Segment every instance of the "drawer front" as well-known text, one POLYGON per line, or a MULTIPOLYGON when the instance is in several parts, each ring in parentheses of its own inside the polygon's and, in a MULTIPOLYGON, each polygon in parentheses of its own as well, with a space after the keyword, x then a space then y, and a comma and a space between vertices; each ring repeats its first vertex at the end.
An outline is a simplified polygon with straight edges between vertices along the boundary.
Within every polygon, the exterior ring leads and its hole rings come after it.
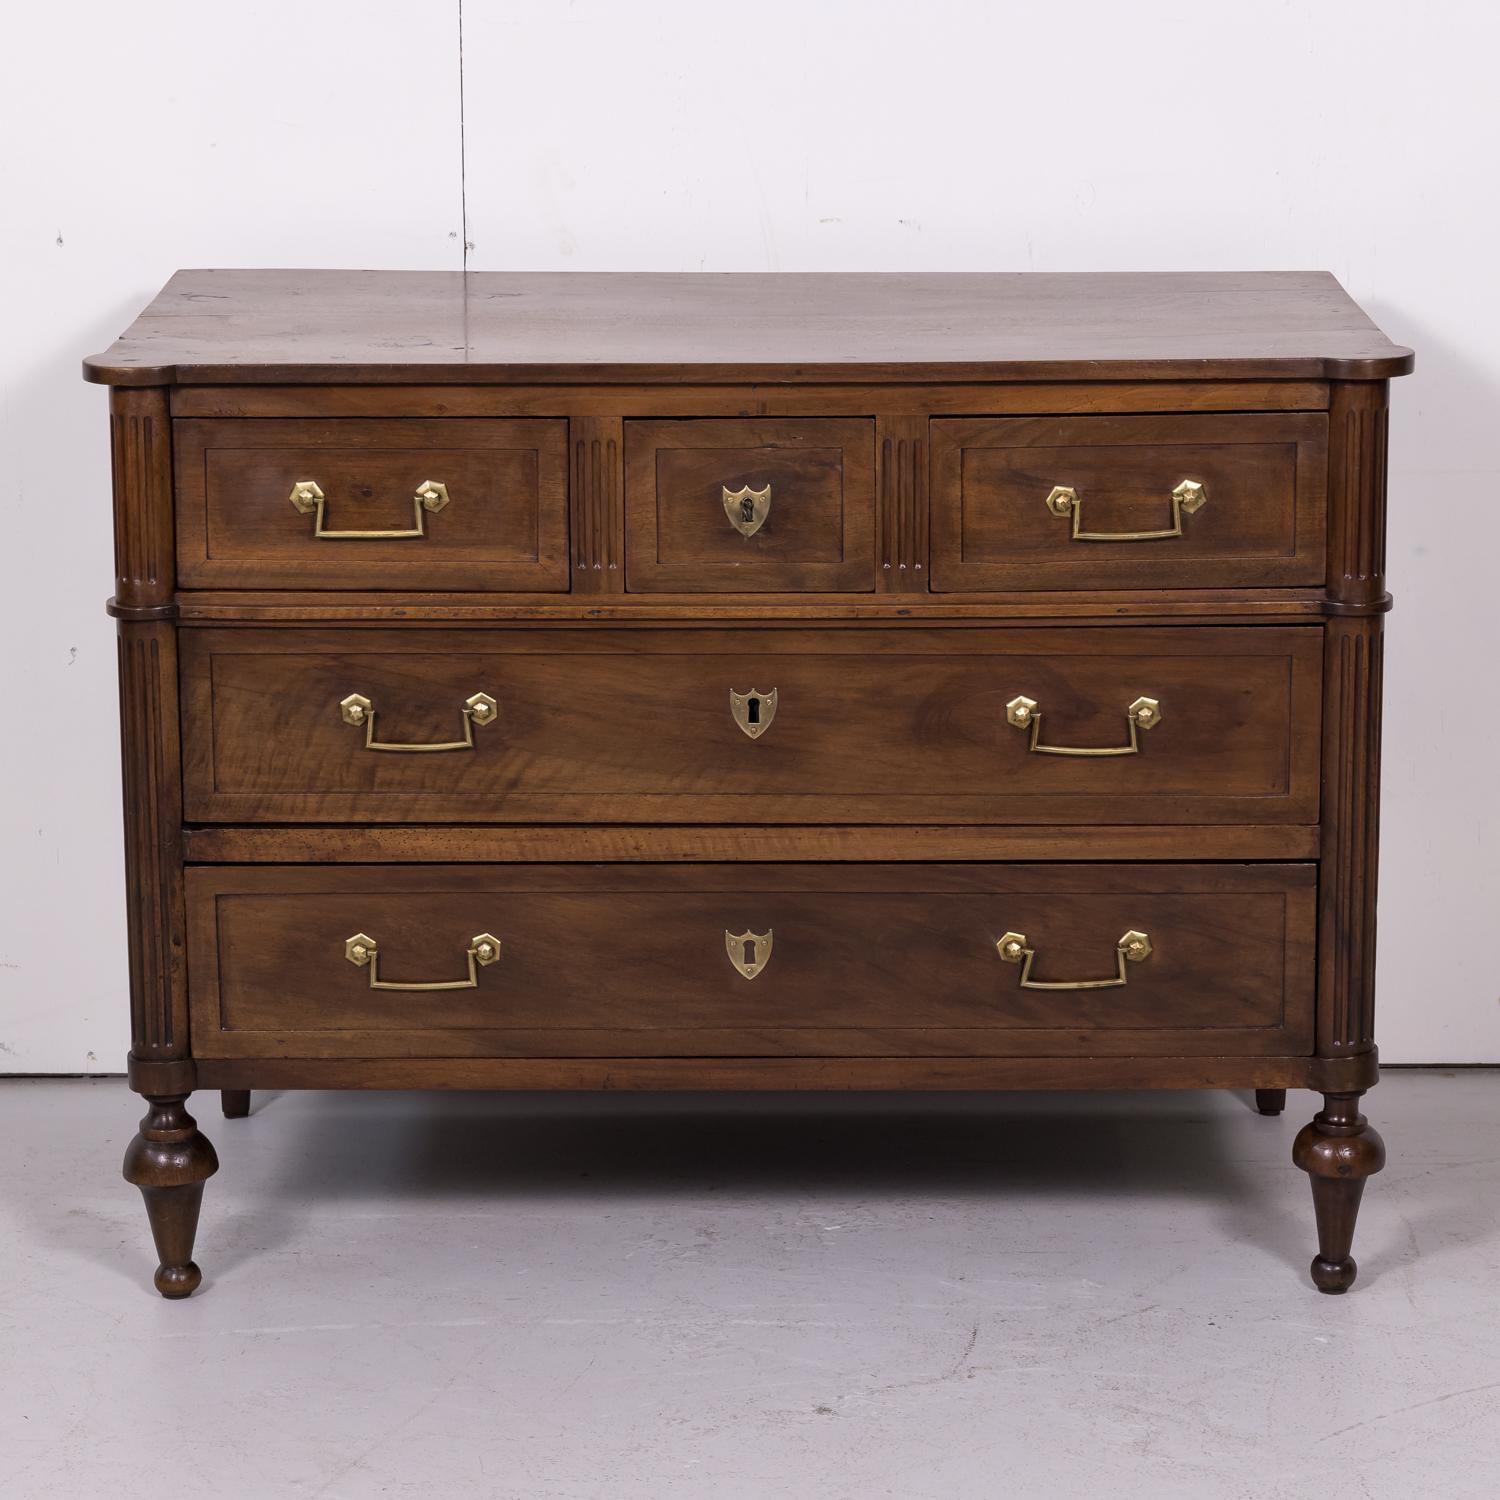
POLYGON ((582 630, 184 629, 181 634, 186 817, 198 822, 529 822, 1311 824, 1317 821, 1321 633, 1316 627, 1021 629, 638 629, 600 626, 582 630))
POLYGON ((199 867, 188 871, 188 924, 194 1054, 200 1057, 597 1056, 1293 1055, 1311 1050, 1315 870, 1312 865, 539 866, 199 867))
POLYGON ((871 420, 798 419, 626 421, 625 499, 628 589, 640 592, 870 591, 874 586, 874 424, 871 420))
POLYGON ((567 589, 566 421, 554 420, 427 419, 419 420, 246 420, 180 420, 174 424, 180 582, 190 588, 424 589, 562 591, 567 589))
POLYGON ((1289 586, 1321 583, 1325 574, 1327 418, 1320 413, 937 420, 931 424, 932 588, 947 591, 1289 586))

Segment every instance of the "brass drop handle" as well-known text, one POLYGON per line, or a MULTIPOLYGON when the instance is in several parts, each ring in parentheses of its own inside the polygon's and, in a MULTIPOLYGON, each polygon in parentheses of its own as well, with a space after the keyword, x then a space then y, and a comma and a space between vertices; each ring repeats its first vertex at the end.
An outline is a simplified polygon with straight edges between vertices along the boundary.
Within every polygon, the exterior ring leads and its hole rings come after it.
POLYGON ((347 939, 345 945, 345 958, 357 967, 368 969, 370 990, 409 991, 441 991, 478 988, 478 968, 491 965, 499 960, 501 949, 500 940, 489 933, 482 933, 473 937, 467 951, 467 978, 460 980, 411 983, 384 981, 378 978, 378 942, 365 933, 357 933, 347 939))
POLYGON ((1147 531, 1101 532, 1082 530, 1082 500, 1074 487, 1058 485, 1052 489, 1045 502, 1052 514, 1061 518, 1071 517, 1070 540, 1090 542, 1128 542, 1167 539, 1182 536, 1182 513, 1192 514, 1201 509, 1209 500, 1202 482, 1184 478, 1171 492, 1172 524, 1168 529, 1147 531))
POLYGON ((315 515, 314 538, 339 540, 408 539, 425 537, 425 518, 427 513, 437 513, 447 506, 450 499, 446 485, 441 482, 426 480, 417 486, 413 496, 414 524, 412 528, 388 530, 329 530, 325 528, 326 496, 315 481, 305 480, 294 483, 289 498, 292 505, 299 513, 315 515))
POLYGON ((746 485, 732 492, 727 485, 722 486, 722 496, 725 513, 732 526, 747 539, 755 535, 765 523, 771 507, 771 486, 768 482, 762 489, 755 490, 746 485))
POLYGON ((1028 751, 1035 753, 1079 757, 1110 757, 1139 754, 1139 731, 1152 729, 1162 719, 1160 701, 1149 697, 1139 697, 1127 707, 1128 742, 1121 746, 1095 747, 1076 747, 1040 744, 1042 714, 1035 699, 1019 695, 1006 705, 1007 720, 1013 726, 1030 732, 1028 751))
POLYGON ((365 729, 363 748, 374 751, 408 753, 427 753, 474 749, 474 726, 490 724, 498 715, 497 700, 485 693, 476 693, 469 697, 462 708, 463 738, 455 741, 431 743, 385 742, 375 740, 375 712, 371 699, 359 694, 351 694, 342 700, 339 705, 341 717, 346 724, 365 729))
POLYGON ((1126 964, 1143 962, 1151 955, 1152 946, 1147 932, 1132 929, 1125 932, 1116 943, 1116 977, 1098 980, 1048 982, 1033 980, 1030 976, 1035 953, 1024 934, 1007 931, 995 944, 1000 957, 1005 962, 1022 964, 1018 988, 1038 990, 1090 990, 1120 987, 1127 983, 1126 964))

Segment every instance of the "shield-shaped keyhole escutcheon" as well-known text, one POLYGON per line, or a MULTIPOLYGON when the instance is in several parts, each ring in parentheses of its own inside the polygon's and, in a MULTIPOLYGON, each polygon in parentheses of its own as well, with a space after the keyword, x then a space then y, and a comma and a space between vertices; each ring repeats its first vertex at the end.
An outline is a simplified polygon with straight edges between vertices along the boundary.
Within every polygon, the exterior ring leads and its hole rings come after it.
POLYGON ((768 516, 771 504, 771 487, 769 483, 759 490, 751 489, 748 484, 732 491, 727 485, 722 486, 723 505, 727 517, 733 527, 746 539, 753 537, 763 526, 768 516))
POLYGON ((767 693, 752 689, 743 695, 731 689, 729 693, 732 718, 741 730, 751 739, 758 739, 770 725, 776 713, 779 690, 773 689, 767 693))
POLYGON ((749 930, 739 934, 732 934, 727 928, 724 934, 726 950, 733 966, 745 979, 752 980, 760 974, 769 961, 772 951, 774 930, 769 928, 765 934, 757 934, 749 930))

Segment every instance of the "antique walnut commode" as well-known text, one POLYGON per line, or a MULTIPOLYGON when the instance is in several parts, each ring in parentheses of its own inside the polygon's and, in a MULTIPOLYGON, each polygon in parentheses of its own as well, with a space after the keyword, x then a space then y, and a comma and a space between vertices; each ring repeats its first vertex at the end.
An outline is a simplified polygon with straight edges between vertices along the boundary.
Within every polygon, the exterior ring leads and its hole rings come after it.
POLYGON ((184 1105, 194 1088, 223 1089, 226 1114, 245 1114, 251 1088, 838 1089, 1255 1088, 1267 1114, 1296 1086, 1325 1095, 1293 1149, 1314 1187, 1320 1289, 1346 1290, 1359 1194, 1384 1152, 1357 1105, 1376 1078, 1372 1007, 1388 379, 1412 366, 1325 274, 650 276, 205 271, 181 273, 87 376, 111 389, 132 1011, 131 1086, 150 1102, 124 1171, 145 1192, 164 1296, 188 1296, 201 1187, 218 1162, 184 1105))

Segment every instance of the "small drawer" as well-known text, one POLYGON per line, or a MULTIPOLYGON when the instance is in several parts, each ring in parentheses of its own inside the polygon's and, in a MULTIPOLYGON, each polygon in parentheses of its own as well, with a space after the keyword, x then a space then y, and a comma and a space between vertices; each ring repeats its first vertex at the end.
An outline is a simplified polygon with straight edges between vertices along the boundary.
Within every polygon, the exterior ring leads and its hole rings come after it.
POLYGON ((1303 1054, 1312 1044, 1315 867, 1308 865, 542 865, 522 866, 203 866, 188 870, 187 913, 194 1055, 201 1057, 623 1056, 1030 1056, 1303 1054))
POLYGON ((190 822, 545 822, 676 823, 1311 824, 1317 822, 1322 633, 1317 627, 678 629, 595 626, 588 630, 186 629, 181 632, 184 798, 190 822))
POLYGON ((567 590, 566 422, 559 420, 426 419, 384 420, 184 420, 174 423, 179 580, 188 588, 413 589, 563 591, 567 590))
POLYGON ((639 592, 870 591, 874 586, 874 423, 868 419, 630 421, 626 423, 625 511, 627 532, 627 588, 639 592))
POLYGON ((1323 414, 1204 415, 935 420, 931 425, 932 588, 939 591, 1039 590, 1286 586, 1320 584, 1325 574, 1327 419, 1323 414))

